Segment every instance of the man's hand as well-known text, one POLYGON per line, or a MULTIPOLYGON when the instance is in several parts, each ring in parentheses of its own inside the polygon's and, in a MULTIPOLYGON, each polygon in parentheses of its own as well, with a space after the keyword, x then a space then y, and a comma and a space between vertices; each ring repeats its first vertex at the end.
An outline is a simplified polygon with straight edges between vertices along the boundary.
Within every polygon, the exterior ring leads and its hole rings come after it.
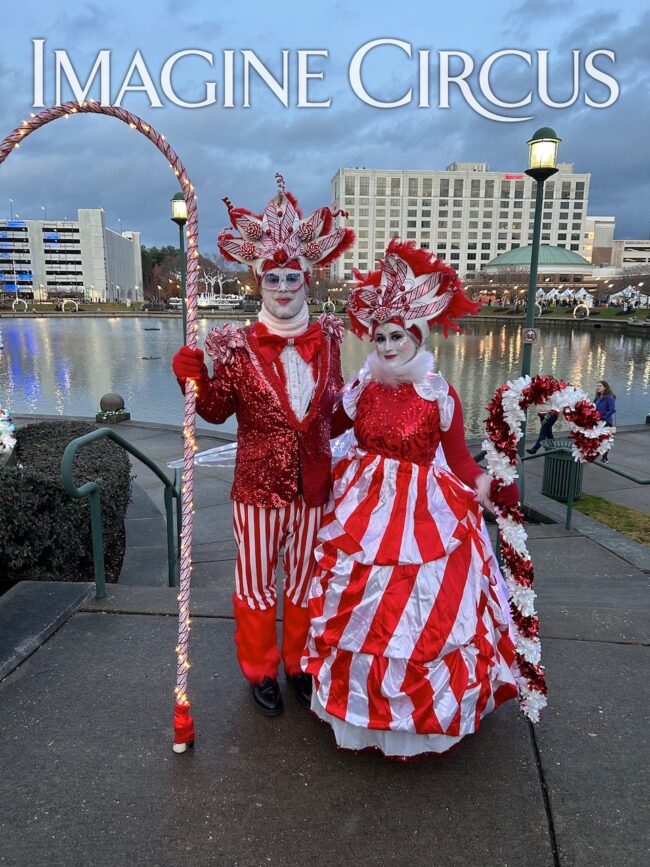
POLYGON ((198 380, 202 375, 204 370, 208 371, 204 362, 204 352, 199 348, 191 348, 187 346, 183 346, 173 357, 172 366, 175 376, 182 381, 189 379, 198 380))

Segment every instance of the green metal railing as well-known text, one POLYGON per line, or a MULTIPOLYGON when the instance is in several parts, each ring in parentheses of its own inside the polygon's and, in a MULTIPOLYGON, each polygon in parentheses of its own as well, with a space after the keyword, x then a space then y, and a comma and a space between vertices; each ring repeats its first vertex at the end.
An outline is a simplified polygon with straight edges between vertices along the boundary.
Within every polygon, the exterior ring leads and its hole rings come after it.
POLYGON ((76 486, 73 477, 74 462, 77 451, 84 446, 103 438, 111 439, 150 469, 164 484, 164 496, 166 519, 168 565, 168 583, 171 588, 177 586, 177 553, 180 549, 181 517, 180 488, 180 473, 176 471, 173 483, 151 459, 112 429, 108 428, 100 428, 70 442, 65 450, 61 464, 63 486, 67 493, 75 499, 89 498, 90 503, 93 556, 97 599, 106 598, 105 574, 101 509, 101 492, 96 482, 92 481, 87 482, 80 487, 76 486), (177 503, 177 531, 175 548, 173 505, 174 498, 177 503))
MULTIPOLYGON (((572 460, 569 472, 568 491, 566 506, 565 529, 570 530, 573 513, 573 509, 576 491, 577 467, 576 460, 572 460)), ((641 479, 622 469, 599 461, 591 462, 591 465, 603 470, 619 475, 639 485, 650 485, 650 479, 641 479)), ((541 454, 527 455, 520 459, 521 462, 547 457, 557 454, 571 455, 571 449, 564 447, 550 448, 541 454)), ((486 452, 482 451, 473 457, 479 463, 484 459, 486 452)), ((499 554, 499 547, 500 534, 497 536, 497 557, 499 554)))

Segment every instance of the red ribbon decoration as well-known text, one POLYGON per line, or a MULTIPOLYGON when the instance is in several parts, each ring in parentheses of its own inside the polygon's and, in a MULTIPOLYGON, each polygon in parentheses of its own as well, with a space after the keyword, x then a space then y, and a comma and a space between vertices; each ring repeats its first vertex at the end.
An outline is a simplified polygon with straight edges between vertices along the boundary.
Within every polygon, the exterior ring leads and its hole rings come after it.
POLYGON ((174 744, 186 744, 193 745, 195 738, 194 722, 189 712, 191 705, 188 703, 182 704, 176 703, 174 709, 174 744))

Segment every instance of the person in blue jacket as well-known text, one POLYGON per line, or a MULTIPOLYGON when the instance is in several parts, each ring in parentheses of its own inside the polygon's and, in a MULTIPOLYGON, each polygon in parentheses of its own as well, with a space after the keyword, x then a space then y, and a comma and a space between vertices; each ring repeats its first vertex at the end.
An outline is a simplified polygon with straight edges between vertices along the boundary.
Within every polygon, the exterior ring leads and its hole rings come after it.
MULTIPOLYGON (((602 420, 604 420, 609 427, 614 427, 614 417, 616 410, 616 397, 607 381, 602 380, 598 382, 594 402, 602 420)), ((600 459, 604 462, 608 462, 608 455, 606 454, 600 459)))

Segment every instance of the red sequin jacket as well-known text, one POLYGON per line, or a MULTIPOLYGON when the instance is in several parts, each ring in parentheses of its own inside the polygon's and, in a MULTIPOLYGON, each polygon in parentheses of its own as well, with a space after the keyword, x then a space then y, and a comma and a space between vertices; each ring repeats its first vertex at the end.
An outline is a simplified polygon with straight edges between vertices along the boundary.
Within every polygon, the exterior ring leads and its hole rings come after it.
POLYGON ((230 348, 220 353, 211 352, 215 359, 214 374, 210 379, 206 368, 198 383, 196 412, 209 423, 221 424, 234 413, 238 422, 238 448, 231 498, 236 501, 268 508, 281 508, 302 495, 308 506, 318 506, 327 503, 331 487, 331 460, 330 439, 334 399, 343 385, 340 362, 340 325, 322 316, 323 335, 318 360, 318 375, 310 407, 304 419, 300 422, 293 413, 285 387, 274 367, 266 362, 258 352, 254 325, 227 331, 230 348))

